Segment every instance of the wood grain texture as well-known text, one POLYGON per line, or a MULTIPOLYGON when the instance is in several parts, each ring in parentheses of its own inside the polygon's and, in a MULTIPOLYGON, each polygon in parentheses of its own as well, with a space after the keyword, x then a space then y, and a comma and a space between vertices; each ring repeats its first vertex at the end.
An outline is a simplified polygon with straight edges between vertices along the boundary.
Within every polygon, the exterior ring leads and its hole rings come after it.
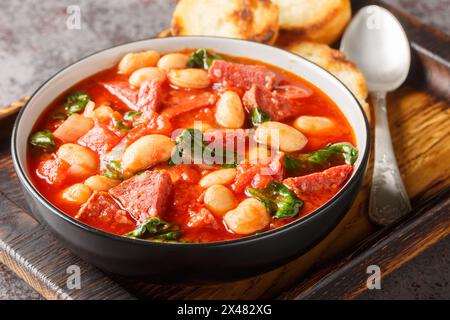
MULTIPOLYGON (((405 17, 415 37, 419 35, 418 30, 427 33, 426 39, 433 43, 413 43, 414 55, 414 66, 406 85, 388 97, 390 126, 400 170, 415 209, 416 214, 393 229, 385 229, 380 232, 367 220, 367 206, 372 166, 369 166, 364 184, 353 206, 341 222, 324 240, 302 257, 280 268, 262 275, 241 281, 211 286, 180 286, 158 285, 110 276, 88 265, 72 254, 43 227, 34 220, 24 199, 13 168, 9 150, 10 133, 15 114, 10 112, 1 121, 0 136, 0 261, 6 264, 45 297, 53 299, 130 299, 134 297, 148 299, 243 299, 272 298, 283 294, 280 298, 351 298, 364 289, 367 263, 380 262, 386 272, 390 272, 447 234, 449 226, 448 189, 450 185, 450 146, 450 112, 448 101, 449 66, 440 48, 435 54, 424 48, 435 48, 446 45, 446 39, 439 34, 432 33, 409 17, 405 17), (67 279, 66 268, 73 264, 80 265, 83 273, 81 290, 68 290, 65 284, 67 279), (287 292, 285 291, 301 281, 300 285, 287 292), (362 246, 357 244, 372 235, 362 246), (338 259, 344 254, 349 254, 343 259, 338 259), (431 92, 442 99, 434 97, 431 92)), ((358 5, 374 1, 354 2, 358 5)), ((20 103, 12 107, 16 110, 20 103)))
POLYGON ((415 45, 425 48, 435 56, 439 58, 443 64, 448 64, 450 60, 450 51, 448 50, 450 43, 450 35, 431 26, 425 23, 408 13, 397 9, 384 0, 365 0, 361 1, 355 0, 357 1, 352 1, 352 5, 354 12, 365 5, 376 4, 384 7, 390 11, 399 19, 409 38, 415 45))
POLYGON ((24 105, 29 98, 30 97, 25 97, 24 99, 17 101, 13 103, 7 107, 3 108, 0 108, 0 121, 5 120, 9 117, 14 115, 17 114, 24 105))
POLYGON ((379 266, 383 277, 396 270, 405 262, 413 258, 424 250, 450 234, 450 188, 446 188, 438 193, 415 209, 407 220, 396 226, 381 230, 362 243, 354 252, 338 262, 330 265, 309 277, 299 285, 281 295, 278 299, 351 299, 367 289, 367 267, 373 265, 379 266))

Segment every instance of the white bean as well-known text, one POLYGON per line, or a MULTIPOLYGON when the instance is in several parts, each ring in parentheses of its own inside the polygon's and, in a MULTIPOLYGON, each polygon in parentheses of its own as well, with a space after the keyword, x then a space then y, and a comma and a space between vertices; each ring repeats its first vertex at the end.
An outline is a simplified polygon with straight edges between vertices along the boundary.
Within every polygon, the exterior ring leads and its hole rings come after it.
POLYGON ((227 185, 233 182, 235 178, 236 174, 236 169, 232 168, 227 168, 229 169, 220 169, 212 172, 206 175, 201 179, 199 183, 201 187, 206 188, 210 187, 214 185, 227 185))
POLYGON ((112 118, 114 113, 114 110, 110 107, 106 105, 102 105, 93 110, 93 118, 100 120, 107 120, 112 118))
POLYGON ((301 116, 296 119, 294 123, 294 127, 303 132, 309 134, 316 134, 325 132, 333 129, 334 125, 333 121, 329 119, 324 117, 308 116, 301 116))
POLYGON ((233 192, 226 187, 221 185, 215 185, 210 187, 205 191, 204 198, 204 202, 206 206, 214 215, 222 217, 225 213, 233 209, 237 206, 237 202, 233 192))
POLYGON ((90 188, 91 189, 97 191, 107 191, 121 182, 120 180, 113 179, 100 175, 94 175, 85 180, 84 184, 90 188))
POLYGON ((225 91, 221 96, 217 104, 217 107, 215 115, 216 121, 223 127, 233 129, 241 128, 244 124, 245 118, 245 114, 240 97, 236 92, 232 91, 225 91))
POLYGON ((77 183, 65 189, 62 194, 63 199, 78 204, 82 204, 86 202, 92 194, 92 190, 87 186, 82 183, 77 183))
POLYGON ((84 110, 83 115, 84 117, 89 118, 93 118, 95 106, 95 101, 94 103, 91 99, 87 104, 84 110))
POLYGON ((187 68, 189 69, 183 69, 173 70, 169 71, 168 76, 170 83, 178 87, 185 88, 195 88, 200 89, 208 87, 210 83, 209 79, 208 74, 205 70, 201 69, 187 68))
POLYGON ((97 154, 92 151, 91 150, 77 144, 68 143, 62 145, 57 152, 57 156, 61 159, 65 161, 70 164, 68 174, 78 178, 82 178, 93 175, 98 169, 99 163, 97 154))
POLYGON ((129 83, 133 86, 138 88, 139 87, 140 87, 143 81, 153 80, 157 80, 161 82, 164 82, 166 78, 166 73, 162 69, 155 67, 145 67, 147 68, 142 68, 137 70, 133 72, 129 79, 129 83))
POLYGON ((252 198, 248 198, 241 202, 236 209, 232 210, 225 214, 224 220, 229 229, 238 234, 246 235, 254 233, 262 230, 268 227, 271 220, 271 218, 267 209, 262 202, 252 198))
POLYGON ((279 122, 269 121, 265 122, 258 127, 255 132, 255 139, 258 143, 269 145, 273 148, 278 148, 284 152, 293 152, 298 151, 304 148, 308 141, 307 139, 301 132, 290 126, 279 122))
POLYGON ((173 69, 180 69, 185 68, 188 62, 189 58, 189 56, 184 54, 178 53, 169 53, 160 58, 157 65, 157 67, 166 71, 169 71, 173 69))
POLYGON ((132 143, 125 151, 122 158, 122 165, 124 170, 131 172, 135 172, 146 169, 157 163, 169 160, 171 156, 173 148, 175 147, 175 143, 167 136, 156 134, 145 136, 132 143))
POLYGON ((158 52, 151 50, 148 51, 135 53, 129 53, 124 56, 120 62, 118 68, 119 73, 123 74, 128 75, 139 69, 146 67, 155 67, 160 57, 160 55, 158 52))

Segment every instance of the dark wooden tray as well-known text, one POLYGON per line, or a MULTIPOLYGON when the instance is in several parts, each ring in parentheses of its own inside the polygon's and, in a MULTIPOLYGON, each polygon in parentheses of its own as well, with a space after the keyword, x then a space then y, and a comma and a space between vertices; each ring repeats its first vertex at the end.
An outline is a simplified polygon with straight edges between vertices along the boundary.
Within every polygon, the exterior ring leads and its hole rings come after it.
POLYGON ((414 207, 412 214, 395 226, 379 230, 367 220, 367 197, 370 186, 371 166, 368 171, 365 183, 354 205, 340 224, 320 243, 308 253, 287 265, 265 274, 242 281, 210 286, 161 285, 132 280, 106 274, 76 257, 51 235, 48 230, 34 219, 22 195, 12 164, 10 153, 10 136, 17 109, 25 102, 20 101, 0 111, 0 175, 0 261, 9 267, 45 297, 51 299, 242 299, 272 298, 289 299, 349 299, 365 290, 367 277, 366 267, 373 264, 380 266, 383 277, 450 233, 450 161, 450 115, 449 100, 450 66, 449 37, 421 23, 412 17, 404 15, 378 1, 354 1, 353 10, 369 3, 381 4, 391 10, 401 21, 412 41, 413 55, 413 67, 406 84, 389 96, 390 125, 399 166, 414 207), (82 270, 80 291, 67 289, 67 267, 77 264, 82 270))

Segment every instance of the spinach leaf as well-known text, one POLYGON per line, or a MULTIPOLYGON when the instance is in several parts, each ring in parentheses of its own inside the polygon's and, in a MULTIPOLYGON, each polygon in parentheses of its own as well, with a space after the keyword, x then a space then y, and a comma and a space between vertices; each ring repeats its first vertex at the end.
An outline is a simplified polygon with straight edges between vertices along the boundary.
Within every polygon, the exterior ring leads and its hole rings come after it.
POLYGON ((335 156, 342 156, 346 164, 354 164, 358 157, 358 150, 349 143, 334 143, 336 144, 331 144, 327 146, 323 149, 313 152, 308 155, 308 161, 312 163, 321 164, 335 156))
POLYGON ((324 148, 310 153, 293 156, 291 155, 284 155, 283 162, 285 168, 288 173, 300 173, 305 174, 307 173, 325 169, 337 165, 344 164, 354 164, 358 157, 358 149, 352 146, 350 143, 343 142, 341 143, 329 144, 324 148))
POLYGON ((285 155, 283 158, 283 162, 284 168, 288 171, 292 171, 299 170, 304 168, 304 163, 298 158, 293 157, 288 155, 285 155))
POLYGON ((235 168, 237 167, 237 163, 235 162, 233 163, 226 163, 222 164, 222 166, 224 169, 235 168))
POLYGON ((113 125, 119 130, 121 130, 128 131, 129 129, 124 123, 122 120, 120 120, 113 118, 112 121, 113 125))
MULTIPOLYGON (((219 151, 222 155, 221 166, 224 168, 236 168, 238 161, 238 154, 233 150, 232 150, 223 149, 219 151)), ((215 157, 217 149, 213 149, 215 148, 209 146, 205 146, 204 153, 213 157, 215 157)))
POLYGON ((251 121, 253 125, 254 126, 258 126, 262 124, 264 122, 270 121, 270 117, 268 113, 264 111, 257 108, 251 112, 251 121))
POLYGON ((214 60, 223 60, 223 58, 222 57, 207 50, 203 48, 199 49, 190 55, 187 65, 187 66, 191 68, 201 68, 208 69, 210 68, 214 60))
POLYGON ((162 219, 158 217, 152 217, 139 226, 134 230, 124 235, 124 236, 132 238, 139 238, 150 239, 154 238, 162 240, 171 241, 177 241, 182 234, 182 231, 178 225, 173 224, 169 223, 162 219))
POLYGON ((125 121, 128 121, 133 122, 134 120, 142 115, 142 112, 136 111, 129 111, 125 113, 123 118, 124 118, 125 121))
POLYGON ((203 135, 201 131, 196 129, 184 129, 180 135, 175 138, 176 146, 175 151, 173 155, 169 161, 169 165, 173 165, 185 162, 187 156, 191 158, 186 160, 193 162, 193 157, 195 156, 195 152, 201 152, 203 155, 203 151, 206 146, 203 140, 203 135))
POLYGON ((181 231, 183 230, 179 230, 175 231, 169 231, 169 232, 158 235, 157 238, 162 240, 169 241, 175 241, 179 239, 183 232, 181 231))
POLYGON ((44 131, 39 131, 33 134, 30 138, 30 144, 36 147, 49 151, 53 150, 56 146, 52 132, 48 130, 42 130, 44 131))
POLYGON ((122 169, 120 161, 116 160, 111 160, 105 163, 105 169, 103 173, 107 178, 116 179, 122 179, 122 169))
MULTIPOLYGON (((173 165, 181 163, 193 163, 195 158, 199 156, 208 155, 215 156, 216 149, 210 146, 204 140, 203 134, 199 129, 184 129, 180 135, 175 138, 176 146, 174 154, 169 161, 169 165, 173 166, 173 165)), ((226 150, 221 150, 222 156, 222 166, 225 168, 233 168, 237 166, 237 155, 234 151, 226 150), (229 159, 233 159, 233 162, 228 162, 229 159)))
POLYGON ((304 202, 298 198, 293 191, 289 190, 286 186, 281 183, 276 182, 272 180, 264 189, 248 188, 246 189, 246 193, 250 196, 264 203, 264 204, 270 211, 274 218, 280 219, 287 218, 292 218, 298 215, 298 213, 304 202))
POLYGON ((90 96, 83 92, 74 92, 67 97, 65 102, 64 107, 67 112, 68 116, 75 113, 79 113, 83 111, 90 100, 90 96))

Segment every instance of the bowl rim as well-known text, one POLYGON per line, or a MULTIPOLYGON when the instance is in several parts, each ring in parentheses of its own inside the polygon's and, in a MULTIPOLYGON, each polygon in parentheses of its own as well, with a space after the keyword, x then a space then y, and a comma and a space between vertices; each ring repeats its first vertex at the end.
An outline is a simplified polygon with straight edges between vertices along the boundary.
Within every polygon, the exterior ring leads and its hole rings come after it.
POLYGON ((55 215, 78 228, 88 232, 91 232, 98 236, 137 245, 164 247, 189 248, 193 247, 198 248, 204 248, 230 246, 252 243, 267 238, 271 238, 291 229, 297 228, 300 225, 305 224, 311 220, 326 213, 328 209, 352 187, 357 183, 361 175, 365 173, 367 166, 370 150, 370 144, 371 140, 369 123, 366 115, 359 101, 349 88, 339 79, 331 73, 316 63, 295 53, 271 45, 244 40, 226 37, 210 36, 177 36, 166 38, 155 38, 145 39, 127 42, 96 51, 73 62, 59 70, 39 86, 33 93, 18 114, 14 124, 11 139, 11 151, 13 164, 21 185, 27 189, 37 200, 55 215), (363 154, 360 165, 344 186, 330 199, 323 205, 307 215, 299 218, 285 225, 278 228, 266 231, 253 235, 231 240, 224 240, 212 242, 198 243, 160 242, 136 239, 113 234, 93 227, 78 220, 68 215, 54 205, 43 196, 36 188, 28 177, 23 168, 23 165, 18 156, 17 147, 18 149, 18 127, 28 104, 32 102, 34 97, 42 88, 67 69, 94 56, 115 48, 152 40, 156 40, 173 39, 174 38, 180 38, 185 40, 202 38, 200 39, 223 40, 238 42, 251 43, 255 45, 263 47, 267 50, 279 51, 290 54, 296 58, 312 64, 316 67, 323 70, 340 83, 351 96, 357 104, 364 120, 364 129, 366 132, 366 147, 363 154))

